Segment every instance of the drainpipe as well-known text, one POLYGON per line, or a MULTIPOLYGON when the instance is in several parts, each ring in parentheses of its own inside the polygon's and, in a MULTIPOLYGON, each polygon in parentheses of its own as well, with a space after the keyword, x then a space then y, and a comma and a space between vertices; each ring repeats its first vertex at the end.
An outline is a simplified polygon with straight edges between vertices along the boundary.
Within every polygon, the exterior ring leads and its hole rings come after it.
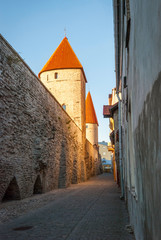
POLYGON ((119 23, 120 19, 120 15, 119 10, 120 0, 113 0, 113 9, 114 17, 113 15, 114 23, 114 30, 115 48, 115 60, 116 78, 116 92, 119 103, 118 108, 119 113, 118 115, 119 133, 119 160, 121 184, 121 194, 120 199, 123 199, 124 197, 124 188, 123 175, 122 156, 122 150, 121 127, 121 100, 119 94, 120 90, 119 92, 120 73, 120 25, 119 23))
POLYGON ((122 156, 122 134, 121 129, 122 131, 121 124, 121 101, 118 90, 117 92, 117 96, 119 103, 118 109, 119 113, 118 116, 119 132, 119 162, 120 170, 121 190, 121 194, 120 199, 124 199, 124 186, 123 175, 123 171, 122 156))

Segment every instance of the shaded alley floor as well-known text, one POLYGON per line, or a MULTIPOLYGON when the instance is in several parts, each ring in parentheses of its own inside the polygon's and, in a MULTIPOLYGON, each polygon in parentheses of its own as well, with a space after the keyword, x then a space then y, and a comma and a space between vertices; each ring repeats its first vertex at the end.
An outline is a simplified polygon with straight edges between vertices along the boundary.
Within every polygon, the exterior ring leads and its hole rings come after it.
POLYGON ((4 203, 0 206, 0 217, 1 221, 0 228, 0 240, 12 239, 17 240, 135 240, 134 235, 132 235, 124 228, 128 223, 128 217, 124 202, 119 199, 120 192, 115 182, 114 183, 112 174, 105 174, 91 178, 89 181, 72 186, 66 189, 60 189, 41 195, 37 195, 33 197, 19 201, 4 203))

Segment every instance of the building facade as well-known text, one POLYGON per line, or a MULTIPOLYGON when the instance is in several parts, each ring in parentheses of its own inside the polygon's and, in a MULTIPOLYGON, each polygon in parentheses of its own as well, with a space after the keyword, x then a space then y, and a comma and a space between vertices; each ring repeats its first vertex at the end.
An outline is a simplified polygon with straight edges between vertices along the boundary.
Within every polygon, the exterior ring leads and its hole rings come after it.
POLYGON ((137 240, 157 240, 161 239, 161 230, 160 226, 161 220, 161 207, 160 203, 161 197, 160 185, 161 179, 161 106, 161 52, 161 30, 158 26, 161 21, 161 4, 160 0, 153 1, 149 0, 129 0, 123 1, 117 0, 113 0, 114 18, 115 50, 116 90, 117 94, 120 94, 118 107, 119 117, 119 138, 120 142, 119 157, 120 164, 123 168, 123 172, 121 173, 122 183, 121 187, 128 207, 130 218, 130 222, 134 230, 135 236, 137 240))
POLYGON ((120 170, 119 151, 119 147, 118 128, 118 99, 116 93, 116 88, 113 88, 112 90, 112 94, 109 94, 109 105, 104 105, 103 108, 103 114, 104 118, 109 118, 110 138, 111 142, 109 143, 108 144, 108 151, 111 152, 112 156, 112 167, 114 178, 114 179, 120 187, 120 170))

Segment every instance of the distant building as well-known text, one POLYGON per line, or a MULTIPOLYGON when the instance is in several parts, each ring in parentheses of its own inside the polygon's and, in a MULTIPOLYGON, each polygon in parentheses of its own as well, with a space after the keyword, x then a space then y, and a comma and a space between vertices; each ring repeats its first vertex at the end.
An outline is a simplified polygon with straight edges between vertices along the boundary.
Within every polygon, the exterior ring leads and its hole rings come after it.
POLYGON ((113 88, 112 90, 112 94, 109 94, 109 100, 108 98, 109 104, 110 105, 104 105, 103 108, 103 114, 104 118, 109 118, 110 138, 111 143, 108 143, 108 151, 110 151, 112 156, 112 165, 114 177, 114 180, 117 181, 117 184, 120 185, 120 173, 119 154, 119 146, 118 127, 118 101, 116 93, 116 88, 113 88))
POLYGON ((99 147, 99 152, 101 156, 101 159, 104 172, 105 171, 111 170, 111 156, 112 158, 111 154, 108 150, 108 143, 104 141, 98 143, 99 147))

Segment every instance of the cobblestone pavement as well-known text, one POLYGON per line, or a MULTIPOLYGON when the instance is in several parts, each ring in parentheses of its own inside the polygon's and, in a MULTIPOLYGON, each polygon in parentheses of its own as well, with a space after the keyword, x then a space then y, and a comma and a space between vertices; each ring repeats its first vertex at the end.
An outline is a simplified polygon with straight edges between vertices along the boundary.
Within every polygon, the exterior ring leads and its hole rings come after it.
POLYGON ((0 240, 5 240, 9 239, 16 240, 135 240, 134 235, 132 235, 126 231, 125 227, 128 223, 128 216, 125 207, 125 203, 119 199, 120 193, 118 187, 114 182, 112 174, 105 174, 92 178, 87 182, 72 186, 66 189, 55 190, 49 193, 20 201, 16 201, 2 204, 0 211, 0 217, 2 217, 2 221, 0 225, 0 240), (24 208, 24 214, 22 212, 24 208))

